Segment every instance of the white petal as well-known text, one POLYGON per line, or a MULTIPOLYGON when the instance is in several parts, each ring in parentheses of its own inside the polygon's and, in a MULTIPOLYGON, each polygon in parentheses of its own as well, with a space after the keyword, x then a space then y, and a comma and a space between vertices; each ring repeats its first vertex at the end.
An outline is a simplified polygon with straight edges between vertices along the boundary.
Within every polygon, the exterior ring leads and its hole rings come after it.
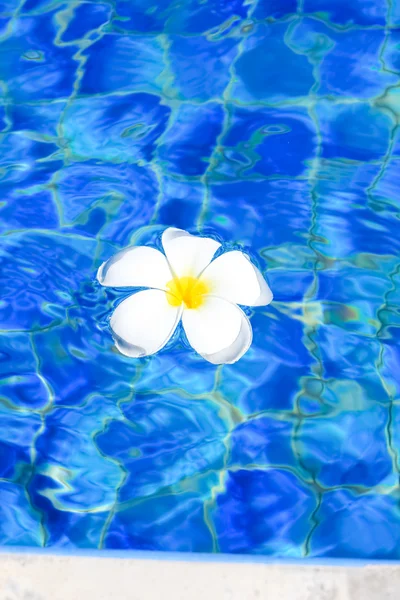
POLYGON ((193 310, 183 310, 182 321, 188 341, 195 350, 208 361, 215 364, 230 364, 239 360, 248 349, 252 340, 252 330, 249 320, 239 307, 221 298, 208 296, 202 306, 193 310))
POLYGON ((116 345, 120 352, 130 357, 141 357, 153 354, 162 348, 169 340, 176 328, 181 316, 181 308, 173 307, 168 303, 166 292, 151 289, 138 292, 130 296, 117 306, 111 318, 110 323, 116 345))
POLYGON ((273 295, 268 285, 259 270, 255 267, 247 256, 239 251, 230 251, 216 258, 205 270, 202 274, 200 279, 204 280, 209 288, 211 294, 224 298, 234 303, 249 306, 263 306, 268 304, 272 301, 273 295))
POLYGON ((164 255, 159 251, 153 248, 141 246, 127 248, 119 252, 102 264, 98 270, 97 279, 101 285, 111 287, 148 287, 162 289, 166 289, 166 283, 171 280, 172 276, 168 263, 164 255))
POLYGON ((215 253, 222 244, 211 238, 194 236, 183 230, 174 228, 167 228, 162 235, 162 243, 168 260, 172 270, 177 277, 190 276, 197 277, 201 272, 210 262, 215 253))

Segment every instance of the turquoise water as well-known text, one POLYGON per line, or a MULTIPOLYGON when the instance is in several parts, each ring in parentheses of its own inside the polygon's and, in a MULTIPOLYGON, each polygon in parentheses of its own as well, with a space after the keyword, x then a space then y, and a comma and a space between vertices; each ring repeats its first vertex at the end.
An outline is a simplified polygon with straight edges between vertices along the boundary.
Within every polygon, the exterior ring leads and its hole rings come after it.
POLYGON ((4 545, 76 549, 93 548, 262 554, 277 557, 400 558, 400 349, 400 235, 399 231, 400 147, 400 2, 323 0, 94 1, 8 0, 0 4, 0 279, 0 543, 4 545), (236 364, 216 367, 198 357, 179 333, 159 355, 135 360, 120 355, 114 346, 108 323, 114 307, 128 292, 101 288, 95 278, 98 265, 128 244, 157 244, 166 225, 215 236, 232 247, 244 249, 265 274, 274 293, 273 304, 250 311, 255 340, 247 354, 236 364))

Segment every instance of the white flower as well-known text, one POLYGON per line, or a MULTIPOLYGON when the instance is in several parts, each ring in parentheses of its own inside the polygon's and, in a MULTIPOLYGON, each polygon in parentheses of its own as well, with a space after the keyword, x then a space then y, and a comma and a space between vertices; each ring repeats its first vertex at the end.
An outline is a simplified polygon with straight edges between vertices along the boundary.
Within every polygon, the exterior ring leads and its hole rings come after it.
POLYGON ((117 348, 125 355, 132 357, 141 357, 153 354, 163 348, 173 334, 181 319, 189 343, 206 360, 215 364, 233 363, 240 359, 250 346, 252 339, 252 330, 248 318, 237 305, 260 306, 269 304, 273 297, 270 289, 259 271, 241 251, 229 251, 211 260, 221 244, 214 239, 195 236, 177 228, 167 228, 161 237, 165 255, 156 249, 144 246, 130 247, 121 251, 100 266, 97 275, 100 285, 114 287, 145 287, 149 289, 134 293, 118 305, 111 318, 110 323, 117 348))

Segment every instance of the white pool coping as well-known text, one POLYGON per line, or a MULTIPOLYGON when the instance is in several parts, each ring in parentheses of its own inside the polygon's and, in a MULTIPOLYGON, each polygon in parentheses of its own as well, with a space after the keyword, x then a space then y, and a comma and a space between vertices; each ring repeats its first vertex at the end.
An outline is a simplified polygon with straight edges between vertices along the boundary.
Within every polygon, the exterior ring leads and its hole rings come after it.
POLYGON ((76 556, 1 552, 0 557, 0 600, 254 600, 400 600, 400 566, 381 563, 367 565, 287 564, 237 561, 233 562, 174 559, 144 558, 97 557, 85 555, 76 556))

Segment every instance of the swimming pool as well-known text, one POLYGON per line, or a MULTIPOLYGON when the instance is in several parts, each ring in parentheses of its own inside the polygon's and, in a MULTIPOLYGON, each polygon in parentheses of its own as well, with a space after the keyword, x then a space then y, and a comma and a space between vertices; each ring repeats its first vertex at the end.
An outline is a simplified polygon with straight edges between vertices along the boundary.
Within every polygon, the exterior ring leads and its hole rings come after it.
POLYGON ((2 546, 256 554, 278 557, 400 558, 400 403, 400 267, 399 200, 400 174, 400 1, 266 0, 113 1, 5 0, 0 13, 1 148, 0 163, 0 276, 0 542, 2 546), (159 354, 134 360, 117 351, 109 331, 109 316, 128 291, 101 287, 95 277, 100 264, 130 244, 157 246, 166 227, 176 227, 220 240, 228 249, 243 249, 266 276, 275 298, 270 305, 248 310, 254 334, 253 344, 237 364, 218 366, 209 363, 191 349, 180 330, 159 354))

